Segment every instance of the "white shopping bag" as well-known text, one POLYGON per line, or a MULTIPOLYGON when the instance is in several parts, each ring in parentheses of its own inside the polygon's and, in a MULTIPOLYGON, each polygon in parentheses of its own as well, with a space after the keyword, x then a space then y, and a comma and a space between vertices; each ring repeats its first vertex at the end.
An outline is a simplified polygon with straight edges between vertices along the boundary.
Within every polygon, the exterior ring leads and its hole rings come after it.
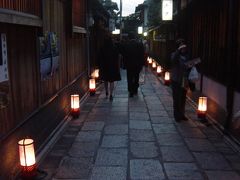
POLYGON ((194 65, 191 69, 191 70, 188 77, 189 80, 194 83, 198 81, 199 79, 199 75, 197 70, 195 66, 194 65))
POLYGON ((140 73, 139 78, 139 84, 144 84, 145 80, 145 67, 143 67, 140 73))

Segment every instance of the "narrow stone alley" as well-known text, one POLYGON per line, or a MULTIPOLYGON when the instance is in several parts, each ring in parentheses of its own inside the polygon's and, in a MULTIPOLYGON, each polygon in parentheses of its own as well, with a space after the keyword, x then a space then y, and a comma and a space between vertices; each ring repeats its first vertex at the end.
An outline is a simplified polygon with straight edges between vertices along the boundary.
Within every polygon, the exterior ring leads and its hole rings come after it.
POLYGON ((199 122, 196 115, 195 109, 188 103, 186 107, 186 116, 190 119, 187 121, 176 123, 173 118, 172 100, 170 87, 165 86, 149 71, 146 72, 145 83, 140 86, 137 97, 128 98, 126 75, 122 70, 122 80, 116 84, 114 98, 112 102, 106 98, 103 87, 100 87, 96 95, 88 98, 81 108, 80 118, 71 120, 59 139, 39 167, 49 174, 45 179, 84 179, 105 180, 144 179, 180 179, 184 180, 191 179, 206 179, 215 180, 228 179, 234 180, 240 179, 239 173, 240 169, 240 156, 236 149, 234 149, 227 139, 210 124, 207 126, 199 122))

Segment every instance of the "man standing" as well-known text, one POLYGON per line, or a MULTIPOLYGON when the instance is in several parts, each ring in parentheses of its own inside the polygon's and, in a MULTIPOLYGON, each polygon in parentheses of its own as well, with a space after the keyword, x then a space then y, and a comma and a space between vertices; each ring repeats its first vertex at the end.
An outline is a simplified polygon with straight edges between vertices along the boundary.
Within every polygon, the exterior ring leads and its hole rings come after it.
POLYGON ((124 62, 127 72, 127 79, 128 85, 129 97, 134 97, 132 96, 138 93, 139 81, 139 74, 144 64, 144 48, 142 42, 136 41, 133 34, 129 34, 129 40, 125 43, 124 43, 122 47, 122 51, 124 62))
POLYGON ((177 41, 178 47, 176 51, 171 54, 171 62, 172 66, 171 71, 171 78, 172 82, 171 84, 172 88, 173 102, 174 113, 174 117, 177 122, 179 122, 183 120, 189 120, 184 116, 185 111, 186 93, 187 93, 188 81, 189 68, 187 67, 186 62, 189 61, 189 56, 187 51, 187 47, 183 40, 179 41, 177 41))

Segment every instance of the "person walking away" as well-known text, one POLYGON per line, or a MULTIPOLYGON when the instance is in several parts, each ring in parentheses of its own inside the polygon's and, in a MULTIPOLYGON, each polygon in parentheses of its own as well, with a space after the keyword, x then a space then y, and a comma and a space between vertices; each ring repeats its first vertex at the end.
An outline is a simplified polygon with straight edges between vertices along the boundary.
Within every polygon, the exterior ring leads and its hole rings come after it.
POLYGON ((128 87, 129 97, 132 97, 138 93, 139 81, 139 74, 144 64, 144 48, 142 42, 140 41, 135 40, 135 39, 134 35, 130 34, 129 36, 129 40, 124 44, 122 48, 123 52, 122 51, 125 67, 127 71, 127 77, 128 87))
POLYGON ((109 34, 105 37, 104 42, 104 44, 101 50, 100 49, 99 64, 99 70, 100 80, 101 78, 104 82, 104 83, 106 94, 107 99, 110 91, 110 95, 109 98, 111 102, 113 99, 114 81, 120 81, 121 79, 120 71, 119 56, 119 52, 117 48, 114 44, 112 40, 110 35, 109 34), (109 87, 110 84, 110 89, 109 87))
POLYGON ((186 64, 185 63, 189 61, 189 55, 188 53, 186 44, 185 44, 182 39, 179 43, 178 41, 178 47, 176 51, 171 54, 171 65, 172 63, 171 72, 171 76, 172 84, 171 82, 173 101, 174 115, 175 121, 179 122, 183 120, 186 121, 188 120, 185 115, 185 108, 186 96, 188 84, 188 75, 190 70, 186 64))

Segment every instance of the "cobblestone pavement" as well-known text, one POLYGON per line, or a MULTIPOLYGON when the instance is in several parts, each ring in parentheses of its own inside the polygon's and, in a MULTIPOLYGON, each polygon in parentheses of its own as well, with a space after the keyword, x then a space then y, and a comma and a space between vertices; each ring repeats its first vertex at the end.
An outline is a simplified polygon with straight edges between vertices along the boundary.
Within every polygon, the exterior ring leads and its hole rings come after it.
POLYGON ((189 104, 186 107, 186 114, 190 120, 186 122, 176 123, 173 118, 172 100, 169 87, 163 86, 152 73, 147 72, 145 82, 140 88, 136 97, 132 98, 128 98, 126 77, 124 70, 121 75, 123 80, 117 83, 114 98, 112 102, 106 99, 104 90, 100 90, 97 95, 88 99, 83 106, 81 110, 80 118, 71 120, 68 126, 40 166, 41 169, 47 171, 49 176, 44 179, 84 179, 103 180, 146 179, 150 180, 165 179, 180 179, 185 180, 192 179, 231 180, 240 179, 240 155, 230 145, 223 136, 210 125, 206 126, 198 121, 195 111, 189 104))

